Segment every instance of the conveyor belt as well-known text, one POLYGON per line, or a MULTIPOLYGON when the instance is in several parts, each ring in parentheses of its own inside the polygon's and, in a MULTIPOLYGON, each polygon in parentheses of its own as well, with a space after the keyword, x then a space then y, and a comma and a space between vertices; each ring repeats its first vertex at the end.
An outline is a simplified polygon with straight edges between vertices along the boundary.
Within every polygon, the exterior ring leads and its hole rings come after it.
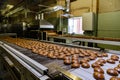
POLYGON ((34 54, 36 53, 31 52, 31 50, 26 49, 13 44, 5 42, 5 43, 9 45, 15 49, 19 51, 25 55, 36 61, 45 66, 49 69, 49 75, 55 75, 59 73, 55 68, 55 66, 58 66, 62 68, 63 69, 67 70, 71 69, 71 66, 69 65, 65 66, 67 65, 64 65, 63 60, 53 59, 48 58, 40 55, 38 54, 34 54))
MULTIPOLYGON (((56 59, 52 59, 42 56, 38 54, 36 54, 32 52, 31 51, 31 50, 26 49, 10 43, 4 42, 7 44, 19 51, 25 55, 38 62, 43 65, 47 67, 49 71, 48 70, 48 75, 52 77, 53 77, 61 72, 55 67, 60 67, 60 68, 70 72, 71 73, 83 79, 84 80, 95 80, 93 77, 93 72, 94 72, 92 67, 88 68, 90 69, 85 69, 81 67, 76 69, 70 67, 72 66, 68 65, 64 65, 63 60, 56 59)), ((116 67, 119 63, 120 62, 116 61, 116 64, 113 65, 113 64, 106 63, 105 66, 101 67, 104 69, 105 73, 105 80, 108 80, 112 77, 110 76, 106 73, 106 71, 108 68, 112 68, 116 67)), ((95 63, 94 62, 98 59, 99 59, 98 57, 96 60, 88 62, 90 63, 89 64, 95 63)), ((113 54, 109 53, 108 52, 109 56, 109 57, 103 59, 107 59, 113 54)), ((120 73, 119 76, 117 77, 120 77, 120 73)), ((120 58, 120 55, 118 55, 119 56, 120 58)))
POLYGON ((42 79, 45 80, 49 79, 49 77, 45 75, 45 72, 49 71, 48 70, 48 68, 40 64, 34 60, 24 55, 18 51, 4 43, 0 41, 0 49, 2 49, 3 51, 3 49, 8 53, 22 65, 32 73, 39 79, 42 80, 42 79))
POLYGON ((113 45, 120 46, 120 42, 118 41, 114 41, 104 40, 100 40, 90 39, 78 38, 69 37, 59 36, 49 36, 47 37, 54 38, 63 39, 75 41, 79 41, 88 42, 95 43, 104 44, 113 45))

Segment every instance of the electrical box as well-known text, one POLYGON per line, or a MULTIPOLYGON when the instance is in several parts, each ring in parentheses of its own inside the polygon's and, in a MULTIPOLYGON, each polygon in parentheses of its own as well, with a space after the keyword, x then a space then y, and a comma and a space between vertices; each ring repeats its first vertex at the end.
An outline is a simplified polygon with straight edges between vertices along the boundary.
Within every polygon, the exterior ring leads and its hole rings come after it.
POLYGON ((83 19, 83 30, 86 31, 92 31, 93 30, 94 22, 94 13, 92 12, 88 12, 90 13, 85 13, 82 15, 83 19))

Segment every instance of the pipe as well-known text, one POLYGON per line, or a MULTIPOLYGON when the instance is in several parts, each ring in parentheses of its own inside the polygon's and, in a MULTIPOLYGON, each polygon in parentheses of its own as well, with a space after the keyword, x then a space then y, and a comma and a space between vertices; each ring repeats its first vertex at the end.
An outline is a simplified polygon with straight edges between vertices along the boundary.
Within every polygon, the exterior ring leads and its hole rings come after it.
POLYGON ((4 13, 7 14, 11 12, 11 11, 17 8, 19 7, 17 6, 20 6, 24 1, 25 0, 20 0, 16 5, 15 3, 14 7, 4 13))
POLYGON ((44 20, 44 13, 41 13, 41 20, 44 20))
POLYGON ((66 0, 66 12, 70 12, 70 0, 66 0))
POLYGON ((48 6, 40 4, 37 6, 42 7, 50 8, 49 7, 51 6, 48 6))

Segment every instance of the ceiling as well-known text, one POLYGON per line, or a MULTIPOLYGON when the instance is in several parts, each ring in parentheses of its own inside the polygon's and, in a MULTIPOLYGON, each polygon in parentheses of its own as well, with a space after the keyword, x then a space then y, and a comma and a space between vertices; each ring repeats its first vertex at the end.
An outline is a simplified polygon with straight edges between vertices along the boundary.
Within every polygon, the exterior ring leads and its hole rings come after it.
MULTIPOLYGON (((33 13, 38 12, 39 12, 39 11, 44 9, 47 7, 39 6, 37 5, 41 4, 39 5, 51 6, 48 4, 56 4, 57 0, 0 0, 0 16, 8 17, 13 16, 15 16, 12 14, 18 15, 19 13, 20 15, 22 11, 22 14, 26 12, 24 11, 29 12, 35 12, 33 13), (11 7, 8 7, 9 4, 9 6, 13 5, 13 7, 9 8, 11 7)), ((70 0, 70 2, 74 1, 76 0, 70 0)))
POLYGON ((56 3, 56 0, 0 0, 0 15, 4 15, 3 16, 18 8, 30 9, 28 10, 36 12, 44 8, 46 7, 38 6, 38 4, 46 5, 47 7, 47 5, 51 4, 56 3), (14 5, 14 7, 10 8, 9 9, 7 5, 9 4, 10 5, 14 5), (50 4, 48 4, 48 3, 49 3, 50 4))

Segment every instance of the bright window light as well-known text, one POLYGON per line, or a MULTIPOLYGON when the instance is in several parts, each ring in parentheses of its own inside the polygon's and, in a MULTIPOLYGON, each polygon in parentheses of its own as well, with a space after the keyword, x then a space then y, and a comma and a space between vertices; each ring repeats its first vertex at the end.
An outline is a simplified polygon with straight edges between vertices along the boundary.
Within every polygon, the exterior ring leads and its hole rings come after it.
POLYGON ((69 18, 68 21, 68 33, 73 34, 83 34, 84 30, 83 32, 82 25, 82 17, 72 17, 74 18, 69 18))

